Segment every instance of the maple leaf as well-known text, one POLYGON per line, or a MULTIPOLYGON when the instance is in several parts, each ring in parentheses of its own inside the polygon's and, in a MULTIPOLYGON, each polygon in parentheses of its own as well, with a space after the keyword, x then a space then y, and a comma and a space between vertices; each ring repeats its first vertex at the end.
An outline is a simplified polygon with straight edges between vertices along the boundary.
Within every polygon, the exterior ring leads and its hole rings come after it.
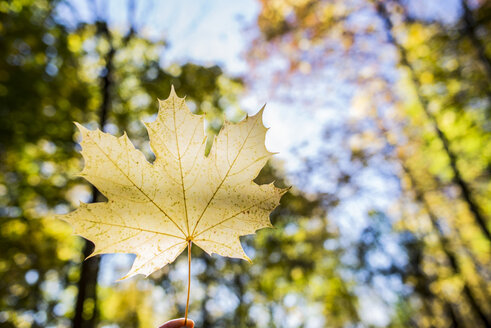
POLYGON ((80 174, 106 196, 109 201, 88 204, 82 203, 78 209, 60 217, 74 226, 74 232, 94 242, 95 249, 91 256, 106 253, 133 253, 137 255, 130 272, 122 279, 138 274, 148 275, 173 261, 192 242, 209 254, 214 253, 225 256, 249 260, 240 243, 239 236, 253 233, 260 228, 270 227, 269 214, 277 206, 282 195, 286 190, 278 188, 272 184, 258 185, 253 181, 272 154, 266 149, 264 142, 267 129, 262 125, 262 108, 259 113, 236 124, 225 123, 219 134, 215 139, 209 155, 205 156, 206 135, 204 131, 204 115, 194 115, 188 108, 184 98, 179 98, 172 87, 168 100, 159 101, 159 111, 155 122, 145 124, 149 134, 151 147, 156 157, 154 163, 149 163, 141 151, 137 150, 125 134, 118 138, 99 130, 91 131, 76 123, 82 135, 82 154, 86 164, 80 174))

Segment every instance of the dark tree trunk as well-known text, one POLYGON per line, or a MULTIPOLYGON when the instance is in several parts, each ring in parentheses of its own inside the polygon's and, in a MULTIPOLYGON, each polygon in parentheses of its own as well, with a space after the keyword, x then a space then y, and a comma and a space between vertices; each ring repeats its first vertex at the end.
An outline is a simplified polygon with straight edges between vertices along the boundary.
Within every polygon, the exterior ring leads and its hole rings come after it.
MULTIPOLYGON (((80 278, 78 284, 78 291, 74 317, 73 316, 72 325, 73 328, 92 328, 96 326, 98 313, 97 308, 97 281, 99 269, 100 257, 94 257, 83 261, 81 269, 80 278), (92 302, 89 309, 89 302, 92 302)), ((111 47, 105 57, 105 69, 103 75, 101 75, 102 101, 99 111, 99 124, 102 130, 106 123, 110 108, 112 81, 113 63, 113 59, 116 52, 112 45, 109 32, 105 23, 100 23, 103 25, 102 32, 108 37, 111 47)), ((94 246, 90 241, 85 240, 83 253, 84 259, 92 253, 94 246)), ((92 200, 95 201, 101 196, 99 192, 94 186, 92 189, 92 200)))
POLYGON ((405 48, 397 42, 392 33, 393 25, 389 14, 383 1, 376 1, 376 8, 377 12, 385 24, 388 41, 396 47, 400 54, 401 63, 409 69, 410 75, 415 87, 417 96, 424 112, 430 121, 439 139, 442 143, 445 152, 449 159, 451 169, 453 173, 453 177, 454 183, 460 187, 461 194, 477 224, 486 238, 491 242, 491 233, 487 225, 487 219, 485 215, 474 199, 472 194, 472 190, 468 184, 463 178, 462 174, 457 164, 457 156, 451 149, 449 140, 441 129, 435 116, 428 110, 428 102, 422 94, 420 88, 420 83, 417 77, 414 69, 408 58, 405 48))
MULTIPOLYGON (((97 280, 100 258, 98 257, 93 257, 82 262, 80 277, 78 284, 78 291, 74 318, 73 316, 72 324, 73 328, 84 328, 95 327, 96 316, 97 296, 96 288, 97 286, 97 280), (92 303, 89 308, 89 302, 92 303)), ((90 255, 94 249, 94 245, 89 241, 85 240, 85 243, 83 253, 84 258, 90 255)))
MULTIPOLYGON (((462 269, 455 253, 451 248, 451 243, 441 228, 437 215, 432 210, 430 206, 426 200, 424 191, 418 187, 418 183, 412 172, 405 163, 405 158, 398 152, 397 157, 402 169, 411 182, 413 192, 416 200, 421 204, 428 215, 432 226, 438 238, 442 251, 443 251, 452 270, 456 275, 460 276, 464 283, 463 292, 469 302, 470 307, 486 327, 490 327, 490 320, 485 311, 480 305, 480 303, 462 273, 462 269)), ((416 289, 422 297, 426 310, 431 309, 426 302, 428 295, 432 300, 437 296, 428 288, 426 275, 421 268, 420 262, 421 258, 418 256, 416 275, 418 283, 416 289)), ((452 327, 460 327, 461 325, 458 316, 453 306, 446 300, 442 300, 444 304, 444 309, 452 323, 452 327)), ((387 132, 379 116, 376 119, 378 128, 387 137, 387 132)), ((484 295, 487 301, 488 297, 486 290, 483 290, 484 295)))
POLYGON ((491 81, 491 61, 486 52, 486 48, 482 41, 478 37, 476 31, 477 24, 476 23, 472 12, 467 4, 466 0, 461 0, 461 5, 463 12, 463 20, 465 24, 466 33, 470 39, 477 51, 478 56, 480 60, 486 71, 488 77, 488 81, 491 81))
MULTIPOLYGON (((443 232, 438 221, 438 219, 431 209, 424 196, 424 192, 419 189, 412 173, 404 164, 401 159, 401 164, 403 169, 410 180, 414 190, 416 199, 422 204, 430 219, 433 228, 437 235, 442 249, 453 272, 457 275, 459 275, 464 282, 463 288, 463 292, 469 302, 470 307, 486 327, 490 327, 491 323, 491 319, 487 315, 484 309, 480 306, 481 302, 477 298, 466 280, 463 274, 457 257, 450 246, 450 242, 443 232)), ((456 318, 451 305, 447 305, 446 309, 451 311, 449 312, 451 319, 456 318)), ((455 320, 454 325, 459 323, 455 320)))

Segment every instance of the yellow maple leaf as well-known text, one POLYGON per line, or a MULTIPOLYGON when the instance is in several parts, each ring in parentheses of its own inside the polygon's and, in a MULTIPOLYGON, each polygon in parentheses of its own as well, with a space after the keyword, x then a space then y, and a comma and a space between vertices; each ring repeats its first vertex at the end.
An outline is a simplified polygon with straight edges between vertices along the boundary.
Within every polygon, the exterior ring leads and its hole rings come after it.
POLYGON ((225 123, 219 134, 215 139, 209 155, 205 156, 206 135, 204 131, 204 116, 191 113, 183 98, 179 98, 172 88, 169 98, 159 102, 159 114, 154 122, 145 124, 149 134, 151 147, 156 157, 153 163, 148 162, 142 152, 136 149, 126 134, 118 138, 99 130, 91 131, 77 124, 82 136, 82 154, 86 164, 81 175, 100 190, 109 201, 89 204, 82 203, 78 209, 60 217, 73 226, 75 233, 92 241, 95 245, 94 255, 106 253, 132 253, 137 255, 130 271, 124 278, 139 274, 149 275, 172 261, 192 242, 209 254, 214 253, 225 256, 249 260, 240 243, 239 236, 250 234, 261 228, 270 227, 269 214, 278 204, 285 190, 277 188, 273 184, 258 185, 253 181, 272 154, 266 148, 264 144, 266 129, 262 123, 262 110, 257 114, 237 124, 225 123))

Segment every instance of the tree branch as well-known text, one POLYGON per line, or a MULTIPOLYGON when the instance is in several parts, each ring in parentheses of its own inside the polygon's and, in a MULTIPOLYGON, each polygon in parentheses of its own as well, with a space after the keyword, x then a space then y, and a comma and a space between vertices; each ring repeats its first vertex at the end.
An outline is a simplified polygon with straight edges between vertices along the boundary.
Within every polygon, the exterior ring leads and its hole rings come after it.
POLYGON ((462 197, 467 204, 470 211, 476 223, 480 228, 484 236, 491 242, 491 233, 487 225, 487 219, 473 197, 471 188, 467 182, 463 179, 461 171, 458 167, 456 154, 452 150, 450 146, 450 142, 440 127, 436 118, 428 108, 428 100, 422 95, 420 83, 413 66, 409 61, 406 49, 393 37, 393 25, 389 14, 383 1, 375 1, 376 10, 383 22, 386 28, 387 38, 390 43, 396 47, 400 54, 401 63, 408 68, 411 79, 415 87, 418 100, 424 112, 432 124, 433 128, 442 144, 445 152, 449 160, 453 176, 454 183, 460 187, 462 197))

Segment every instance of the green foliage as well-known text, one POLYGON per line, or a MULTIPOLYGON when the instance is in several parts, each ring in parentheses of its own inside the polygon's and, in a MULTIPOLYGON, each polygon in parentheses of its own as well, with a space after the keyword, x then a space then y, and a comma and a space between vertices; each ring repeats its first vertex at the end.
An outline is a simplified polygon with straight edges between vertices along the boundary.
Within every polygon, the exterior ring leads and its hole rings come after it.
POLYGON ((485 232, 490 226, 490 129, 491 73, 489 45, 489 3, 483 2, 469 9, 466 1, 461 1, 459 18, 449 24, 434 18, 421 18, 412 12, 414 2, 382 1, 261 1, 263 7, 257 22, 262 33, 250 53, 261 59, 255 63, 279 58, 288 62, 288 68, 273 72, 284 80, 310 79, 309 71, 336 70, 337 84, 345 83, 354 89, 353 113, 344 132, 351 141, 351 164, 358 160, 368 167, 377 155, 373 150, 376 144, 386 145, 378 150, 386 156, 385 161, 399 167, 398 179, 401 183, 401 195, 386 215, 390 218, 381 227, 368 212, 370 223, 357 242, 359 262, 354 269, 357 274, 368 271, 369 283, 373 277, 399 277, 412 292, 400 291, 401 300, 393 305, 393 326, 444 326, 451 322, 455 325, 469 327, 489 324, 491 309, 488 305, 490 297, 489 267, 491 259, 489 255, 490 241, 485 232), (395 259, 386 271, 381 272, 370 264, 370 254, 383 252, 384 245, 379 243, 385 238, 399 238, 409 261, 403 268, 395 259), (388 69, 389 51, 397 52, 397 71, 388 69), (344 69, 329 68, 331 62, 339 63, 344 69), (355 18, 360 15, 370 18, 361 22, 355 18))
MULTIPOLYGON (((193 291, 190 314, 200 327, 285 327, 289 315, 302 317, 304 324, 312 313, 320 317, 328 328, 364 325, 361 307, 362 288, 380 292, 380 283, 399 282, 387 304, 391 327, 483 326, 478 311, 490 317, 489 241, 482 233, 455 178, 455 170, 434 124, 442 131, 456 157, 456 167, 470 188, 470 194, 489 221, 491 214, 490 76, 482 57, 489 57, 490 4, 482 1, 472 12, 474 31, 462 17, 451 23, 419 19, 397 1, 386 1, 389 18, 396 24, 389 29, 372 1, 358 0, 350 1, 263 1, 257 24, 261 33, 250 51, 256 65, 284 58, 288 65, 272 73, 275 89, 299 76, 307 82, 319 70, 343 67, 335 83, 349 85, 354 109, 340 127, 327 129, 324 144, 338 146, 333 153, 321 153, 298 177, 307 184, 328 171, 334 191, 307 195, 292 188, 271 217, 276 229, 259 231, 257 239, 242 238, 253 265, 210 257, 193 248, 193 291), (369 223, 354 240, 347 241, 332 221, 338 210, 358 203, 365 177, 359 173, 376 169, 383 170, 384 177, 396 180, 399 192, 384 212, 374 206, 365 214, 369 223), (366 25, 353 25, 353 17, 361 13, 370 19, 366 25), (377 266, 372 259, 389 258, 389 265, 377 266), (382 55, 396 52, 395 62, 382 55), (394 36, 394 42, 387 41, 388 34, 394 36), (390 253, 395 242, 398 252, 390 253)), ((0 250, 0 326, 14 327, 68 326, 73 315, 82 258, 83 239, 72 238, 69 227, 50 218, 53 213, 67 212, 81 200, 90 201, 92 189, 80 179, 73 178, 82 166, 72 122, 79 121, 97 127, 105 98, 109 100, 105 130, 117 135, 125 130, 151 161, 153 157, 141 120, 149 120, 155 111, 156 98, 168 94, 172 83, 194 111, 207 114, 209 135, 217 134, 224 120, 239 121, 245 114, 237 107, 238 95, 245 90, 242 80, 226 76, 218 66, 206 67, 190 63, 161 66, 160 55, 167 45, 133 33, 125 34, 109 29, 105 20, 68 27, 57 20, 55 10, 61 1, 18 0, 0 2, 0 250)), ((183 312, 186 285, 180 275, 187 258, 180 256, 175 264, 152 275, 150 279, 98 286, 97 299, 87 298, 83 317, 97 311, 98 326, 114 324, 120 327, 152 327, 183 312)), ((276 181, 281 186, 287 186, 278 162, 262 170, 257 183, 276 181)))

